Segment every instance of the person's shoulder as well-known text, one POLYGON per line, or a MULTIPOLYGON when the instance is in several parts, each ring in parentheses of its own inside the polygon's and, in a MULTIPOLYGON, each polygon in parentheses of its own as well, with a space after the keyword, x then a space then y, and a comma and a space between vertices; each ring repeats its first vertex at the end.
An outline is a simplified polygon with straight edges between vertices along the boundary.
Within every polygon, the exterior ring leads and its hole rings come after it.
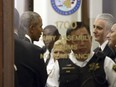
POLYGON ((38 56, 39 57, 41 56, 39 55, 43 55, 43 51, 42 48, 41 48, 38 46, 34 44, 29 43, 28 45, 28 49, 27 47, 28 51, 29 51, 33 54, 38 56))
POLYGON ((111 58, 110 59, 107 55, 104 62, 104 67, 108 70, 106 71, 110 70, 108 71, 112 71, 116 72, 116 65, 115 60, 114 62, 111 58))
POLYGON ((25 42, 22 40, 18 38, 16 38, 14 39, 15 43, 15 46, 20 46, 25 47, 25 42))
POLYGON ((107 43, 104 49, 105 50, 110 50, 111 52, 111 49, 107 43))
POLYGON ((33 49, 37 50, 42 51, 42 48, 34 44, 29 44, 31 45, 33 49))
POLYGON ((17 45, 21 45, 19 46, 25 47, 23 48, 30 50, 28 49, 32 50, 35 49, 36 50, 40 50, 41 48, 33 44, 21 39, 15 39, 15 44, 17 45))
POLYGON ((105 64, 109 64, 107 65, 111 64, 115 64, 115 61, 110 58, 111 57, 106 56, 105 59, 105 64))
POLYGON ((92 51, 97 52, 99 49, 99 47, 97 47, 92 51))

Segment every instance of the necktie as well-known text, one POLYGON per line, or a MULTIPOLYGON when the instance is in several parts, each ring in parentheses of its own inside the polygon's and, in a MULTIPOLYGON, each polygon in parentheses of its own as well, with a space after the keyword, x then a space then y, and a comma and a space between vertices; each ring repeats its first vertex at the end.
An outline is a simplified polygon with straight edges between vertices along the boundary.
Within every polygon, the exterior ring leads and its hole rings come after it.
POLYGON ((98 47, 95 52, 96 56, 99 58, 103 58, 105 56, 103 52, 100 47, 98 47))
POLYGON ((97 51, 101 52, 102 51, 100 46, 99 48, 98 46, 97 51))
POLYGON ((101 50, 102 52, 101 47, 97 47, 94 51, 95 52, 101 52, 101 50))

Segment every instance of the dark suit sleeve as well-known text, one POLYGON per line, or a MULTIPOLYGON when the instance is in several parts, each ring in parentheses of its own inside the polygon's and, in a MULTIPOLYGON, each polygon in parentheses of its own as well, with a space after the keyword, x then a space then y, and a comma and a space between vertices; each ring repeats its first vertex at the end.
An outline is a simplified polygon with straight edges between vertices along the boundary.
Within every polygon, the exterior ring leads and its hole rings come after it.
POLYGON ((18 71, 18 76, 19 86, 17 87, 40 87, 42 86, 37 86, 36 79, 35 81, 36 77, 34 76, 36 76, 33 71, 33 70, 28 67, 27 67, 23 65, 24 66, 19 66, 18 69, 17 73, 18 71))
POLYGON ((36 50, 34 51, 36 63, 38 67, 37 66, 37 71, 36 75, 38 78, 37 79, 40 83, 37 84, 40 85, 41 83, 41 87, 44 87, 46 83, 47 77, 46 65, 45 64, 43 59, 41 57, 40 59, 41 51, 38 47, 38 50, 36 46, 36 50), (38 62, 37 63, 37 61, 38 61, 38 62), (38 72, 39 72, 39 73, 38 74, 38 72), (40 78, 41 78, 41 79, 40 80, 40 78))
POLYGON ((41 49, 39 47, 35 46, 33 48, 35 49, 31 50, 34 52, 31 52, 35 55, 32 56, 34 60, 33 59, 35 67, 31 66, 33 67, 35 71, 36 78, 37 82, 36 80, 38 87, 45 87, 46 81, 47 79, 47 75, 46 66, 43 59, 40 58, 41 53, 41 49))
POLYGON ((45 87, 47 76, 46 66, 45 65, 43 59, 40 59, 40 56, 41 52, 38 48, 33 45, 32 44, 18 41, 18 43, 16 40, 15 45, 15 63, 17 67, 17 69, 16 74, 17 72, 18 86, 16 87, 45 87))

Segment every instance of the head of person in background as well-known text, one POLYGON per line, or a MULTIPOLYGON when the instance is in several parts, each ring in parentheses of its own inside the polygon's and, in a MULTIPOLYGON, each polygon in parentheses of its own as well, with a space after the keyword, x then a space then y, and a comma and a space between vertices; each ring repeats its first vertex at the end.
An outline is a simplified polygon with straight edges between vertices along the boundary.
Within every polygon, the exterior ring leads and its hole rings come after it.
POLYGON ((68 46, 70 49, 71 50, 78 48, 77 47, 77 46, 73 44, 73 39, 74 41, 72 34, 71 36, 71 31, 72 33, 73 29, 77 28, 77 24, 82 23, 80 22, 74 22, 73 24, 72 22, 72 27, 68 28, 66 32, 66 38, 68 46))
POLYGON ((93 33, 95 38, 95 42, 96 40, 101 46, 107 39, 107 37, 106 37, 110 30, 114 22, 114 18, 111 14, 105 13, 101 14, 97 15, 97 16, 93 24, 93 33))
POLYGON ((107 36, 107 37, 109 41, 109 45, 115 52, 116 54, 116 23, 112 26, 111 30, 107 36))
POLYGON ((20 31, 19 35, 20 33, 20 38, 23 39, 24 39, 32 43, 34 42, 32 41, 39 41, 40 35, 41 37, 42 27, 42 21, 41 17, 38 13, 30 11, 28 11, 24 12, 21 16, 20 21, 20 31))
POLYGON ((60 39, 58 40, 57 40, 54 44, 52 52, 53 52, 53 56, 54 60, 60 59, 63 58, 68 58, 69 52, 70 54, 70 49, 68 47, 66 39, 60 39))
POLYGON ((15 7, 14 9, 14 22, 13 20, 14 26, 14 37, 17 37, 18 36, 19 24, 19 20, 20 18, 19 13, 15 7))
POLYGON ((43 30, 43 41, 45 45, 45 46, 50 52, 52 49, 54 44, 60 37, 61 36, 56 26, 52 25, 50 25, 46 26, 43 30))
POLYGON ((77 59, 81 61, 87 60, 85 59, 88 58, 88 53, 89 55, 91 51, 92 41, 92 37, 91 36, 89 27, 84 24, 85 23, 79 22, 75 22, 74 25, 76 24, 76 27, 73 29, 71 28, 67 30, 67 42, 70 47, 70 48, 76 56, 77 59), (81 57, 82 55, 83 57, 82 59, 81 57), (79 56, 80 55, 80 58, 79 56))

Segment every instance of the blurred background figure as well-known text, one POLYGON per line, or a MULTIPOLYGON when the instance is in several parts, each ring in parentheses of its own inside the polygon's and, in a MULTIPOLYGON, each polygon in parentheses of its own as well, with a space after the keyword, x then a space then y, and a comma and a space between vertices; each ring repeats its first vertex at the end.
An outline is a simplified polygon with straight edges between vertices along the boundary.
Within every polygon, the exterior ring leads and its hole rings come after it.
POLYGON ((51 51, 55 42, 59 39, 60 39, 60 35, 61 36, 57 28, 55 28, 57 27, 53 25, 50 25, 46 26, 43 30, 43 41, 45 45, 43 48, 43 50, 45 50, 44 56, 44 60, 46 64, 48 63, 50 56, 51 51))
POLYGON ((112 26, 111 30, 107 36, 107 37, 109 41, 109 45, 113 50, 115 53, 115 63, 116 61, 116 23, 112 26))
POLYGON ((57 40, 54 44, 52 51, 51 57, 47 66, 48 79, 47 80, 47 87, 59 87, 59 67, 58 60, 61 59, 65 59, 69 58, 70 49, 68 47, 67 43, 65 39, 59 39, 61 40, 57 40))
POLYGON ((60 34, 56 26, 52 25, 50 25, 46 26, 43 30, 43 41, 47 49, 49 49, 49 51, 51 51, 56 40, 57 41, 59 39, 61 35, 60 34))
POLYGON ((52 52, 54 60, 57 60, 61 58, 61 59, 64 58, 68 58, 69 56, 70 51, 71 52, 70 48, 69 48, 66 40, 64 39, 59 39, 61 40, 57 40, 54 45, 53 48, 52 52))
POLYGON ((112 26, 114 22, 114 18, 111 14, 105 13, 101 13, 103 14, 99 14, 96 18, 93 24, 93 33, 95 38, 95 42, 96 40, 99 44, 99 47, 98 47, 94 50, 95 52, 99 50, 100 47, 101 51, 103 51, 103 53, 113 59, 114 59, 115 56, 113 52, 108 45, 107 34, 109 33, 112 26))

